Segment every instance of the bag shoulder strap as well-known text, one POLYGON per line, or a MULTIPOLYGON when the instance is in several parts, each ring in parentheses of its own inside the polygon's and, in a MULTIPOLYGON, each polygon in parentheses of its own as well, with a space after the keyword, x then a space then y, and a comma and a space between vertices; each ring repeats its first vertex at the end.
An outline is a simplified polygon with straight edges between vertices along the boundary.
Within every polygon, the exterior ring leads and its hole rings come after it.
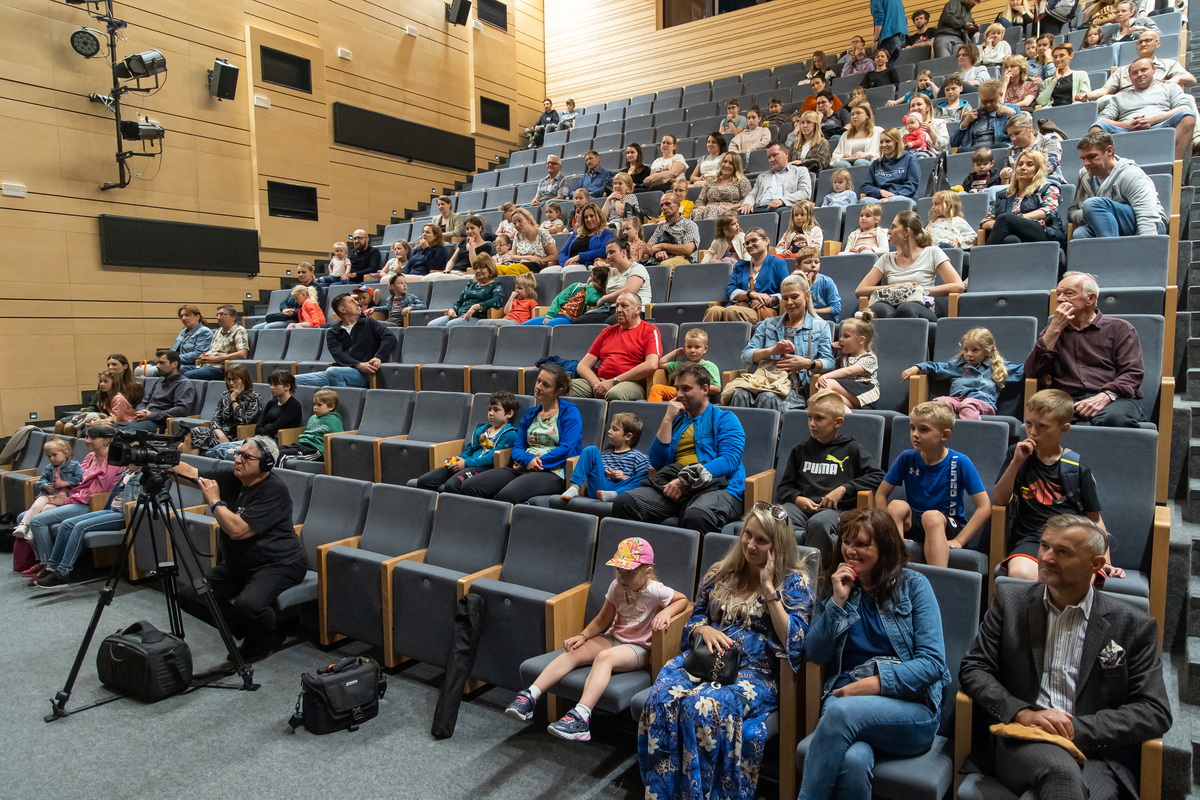
POLYGON ((1064 448, 1060 461, 1060 475, 1062 479, 1064 495, 1069 503, 1076 508, 1079 508, 1081 500, 1081 455, 1069 448, 1064 448))

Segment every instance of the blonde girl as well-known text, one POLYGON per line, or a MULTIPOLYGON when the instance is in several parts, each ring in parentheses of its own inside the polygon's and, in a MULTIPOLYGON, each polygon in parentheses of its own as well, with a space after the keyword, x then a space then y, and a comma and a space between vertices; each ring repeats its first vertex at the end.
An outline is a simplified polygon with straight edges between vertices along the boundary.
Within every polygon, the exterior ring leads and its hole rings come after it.
POLYGON ((787 258, 793 258, 802 247, 812 247, 820 250, 823 245, 823 231, 813 218, 814 203, 803 199, 796 202, 791 211, 788 226, 776 247, 776 255, 787 258))
POLYGON ((822 207, 830 207, 835 206, 846 207, 857 202, 858 196, 854 190, 852 176, 847 168, 839 168, 832 173, 831 180, 832 191, 825 196, 822 201, 822 207))
POLYGON ((634 218, 640 222, 641 216, 641 211, 634 193, 634 181, 627 172, 619 172, 613 178, 613 190, 605 200, 601 208, 601 214, 607 225, 616 228, 620 227, 622 220, 626 218, 634 218))
POLYGON ((481 319, 478 324, 483 326, 502 327, 519 325, 531 319, 538 304, 538 288, 536 279, 532 274, 526 273, 516 276, 514 288, 503 307, 504 317, 497 319, 481 319))
POLYGON ((503 218, 496 228, 496 235, 503 234, 511 238, 516 234, 516 227, 512 220, 513 213, 517 210, 517 206, 511 202, 507 202, 501 205, 499 209, 503 218))
POLYGON ((871 408, 879 398, 878 359, 872 348, 874 329, 872 324, 873 314, 869 310, 860 312, 842 322, 840 338, 832 346, 839 352, 835 369, 816 378, 812 383, 817 390, 829 389, 841 396, 848 409, 871 408))
POLYGON ((957 192, 945 190, 933 194, 927 229, 934 245, 944 248, 970 249, 976 241, 977 235, 976 231, 963 216, 961 200, 957 192))
POLYGON ((327 285, 342 282, 343 276, 351 272, 351 263, 348 258, 348 250, 345 242, 340 241, 333 243, 331 256, 327 268, 327 274, 321 277, 318 282, 327 285))
POLYGON ((685 595, 658 582, 653 569, 654 553, 650 543, 637 536, 620 541, 615 555, 606 563, 616 572, 600 612, 579 633, 563 641, 563 651, 542 672, 531 686, 521 691, 504 712, 508 716, 524 722, 532 719, 539 697, 578 667, 591 665, 579 703, 563 717, 549 726, 547 731, 560 738, 579 741, 590 741, 590 716, 613 674, 643 669, 647 662, 652 632, 666 629, 673 616, 683 612, 690 604, 685 595))
POLYGON ((815 162, 819 169, 828 169, 831 158, 831 148, 821 129, 819 114, 815 111, 806 111, 798 115, 797 134, 789 146, 788 158, 790 163, 803 166, 806 162, 815 162))
POLYGON ((540 227, 552 235, 566 232, 566 225, 562 218, 562 209, 560 204, 556 202, 549 202, 544 208, 544 214, 546 218, 542 222, 540 227))
POLYGON ((876 203, 869 203, 861 207, 859 215, 859 227, 850 233, 847 238, 844 249, 850 253, 874 253, 881 254, 889 252, 890 246, 887 231, 880 226, 883 212, 882 207, 876 203))
POLYGON ((568 228, 576 229, 580 227, 582 221, 581 216, 583 210, 591 201, 590 194, 587 189, 579 188, 572 194, 574 206, 568 228))
POLYGON ((745 237, 740 227, 737 213, 731 212, 724 212, 717 218, 715 235, 707 251, 706 261, 712 263, 724 261, 730 263, 750 259, 744 244, 745 237))
POLYGON ((47 462, 34 486, 36 497, 27 511, 20 515, 18 524, 12 532, 15 538, 29 539, 29 526, 36 516, 47 509, 61 506, 65 504, 71 491, 80 484, 83 478, 82 466, 78 462, 71 459, 72 448, 66 441, 53 437, 42 446, 47 458, 47 462))
POLYGON ((926 361, 908 368, 900 374, 903 382, 917 374, 928 374, 937 379, 950 381, 950 394, 934 398, 949 406, 959 419, 979 420, 983 415, 995 415, 999 392, 1009 380, 1020 381, 1023 376, 1023 366, 1005 361, 999 352, 993 335, 988 329, 980 327, 967 331, 960 340, 961 352, 950 362, 926 361))

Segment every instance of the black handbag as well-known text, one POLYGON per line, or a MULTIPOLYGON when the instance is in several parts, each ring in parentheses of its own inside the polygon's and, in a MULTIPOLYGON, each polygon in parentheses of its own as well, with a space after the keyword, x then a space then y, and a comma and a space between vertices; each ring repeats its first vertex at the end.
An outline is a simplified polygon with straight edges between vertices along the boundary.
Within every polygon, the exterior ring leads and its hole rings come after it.
POLYGON ((114 691, 148 702, 153 702, 179 693, 190 687, 192 679, 192 661, 189 647, 183 639, 167 632, 160 631, 147 621, 140 621, 122 631, 106 637, 101 643, 97 656, 97 670, 101 683, 114 691))
POLYGON ((379 701, 386 693, 386 679, 377 663, 365 657, 349 657, 320 669, 315 673, 304 673, 301 677, 302 685, 294 713, 288 722, 292 733, 302 724, 311 733, 320 735, 343 730, 355 731, 364 722, 378 715, 379 701))
POLYGON ((742 652, 736 641, 722 653, 712 653, 700 633, 696 632, 692 637, 690 652, 686 655, 681 668, 694 683, 713 683, 721 685, 730 685, 735 682, 739 671, 742 652))

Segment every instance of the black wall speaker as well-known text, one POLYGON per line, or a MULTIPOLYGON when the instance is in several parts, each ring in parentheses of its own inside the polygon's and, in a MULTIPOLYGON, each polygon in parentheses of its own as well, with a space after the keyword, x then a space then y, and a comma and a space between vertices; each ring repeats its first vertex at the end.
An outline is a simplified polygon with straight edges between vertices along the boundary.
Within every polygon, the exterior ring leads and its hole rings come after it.
POLYGON ((239 72, 239 68, 222 59, 219 58, 215 60, 213 68, 208 72, 208 89, 210 94, 218 99, 229 100, 235 99, 239 72))
POLYGON ((451 0, 453 1, 445 4, 446 12, 446 20, 456 25, 466 25, 468 20, 472 4, 470 0, 451 0))

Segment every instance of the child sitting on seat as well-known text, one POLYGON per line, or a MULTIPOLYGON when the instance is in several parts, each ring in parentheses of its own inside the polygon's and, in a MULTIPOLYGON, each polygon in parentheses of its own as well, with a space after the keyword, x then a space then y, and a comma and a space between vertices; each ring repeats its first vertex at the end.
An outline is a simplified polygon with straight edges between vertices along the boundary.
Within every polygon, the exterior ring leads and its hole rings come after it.
POLYGON ((889 252, 890 246, 887 230, 880 226, 883 216, 882 207, 876 203, 869 203, 861 207, 859 215, 859 226, 848 235, 844 249, 849 253, 868 253, 883 254, 889 252))
POLYGON ((783 258, 795 258, 800 249, 807 247, 815 248, 819 251, 823 245, 823 229, 814 221, 813 214, 814 205, 810 200, 801 199, 794 204, 790 213, 788 226, 782 235, 776 248, 776 254, 783 258))
POLYGON ((338 433, 345 431, 341 415, 337 410, 340 401, 336 391, 326 388, 315 391, 312 403, 313 413, 308 420, 305 429, 296 444, 280 446, 279 466, 283 466, 288 460, 311 461, 323 461, 325 448, 325 434, 338 433))
MULTIPOLYGON (((705 359, 708 349, 708 334, 704 329, 692 328, 686 333, 683 347, 677 348, 665 354, 659 362, 663 365, 669 380, 681 363, 697 363, 706 369, 711 379, 709 390, 712 395, 719 397, 721 390, 721 373, 715 364, 705 359), (679 361, 681 354, 687 361, 679 361)), ((666 402, 676 396, 676 388, 672 385, 655 385, 650 388, 647 398, 649 402, 666 402)))
POLYGON ((308 287, 298 285, 292 289, 291 296, 299 307, 297 314, 298 321, 287 324, 287 329, 320 327, 326 323, 325 315, 321 306, 310 294, 308 287))
POLYGON ((519 408, 516 398, 505 390, 489 395, 486 421, 478 425, 460 454, 446 459, 442 467, 433 470, 419 477, 416 483, 418 488, 435 491, 457 493, 465 480, 494 467, 495 450, 512 448, 518 429, 511 423, 519 408))
POLYGON ((879 383, 877 378, 878 360, 871 348, 874 334, 872 311, 859 312, 842 322, 840 339, 832 345, 841 352, 837 359, 835 369, 816 378, 815 384, 818 389, 830 389, 840 396, 850 409, 872 408, 880 393, 879 383))
POLYGON ((402 327, 406 326, 411 310, 426 310, 426 304, 420 297, 408 294, 407 277, 403 273, 399 273, 389 278, 390 303, 384 308, 388 315, 386 322, 393 325, 402 327))
POLYGON ((796 254, 794 272, 798 272, 808 280, 814 309, 817 315, 824 319, 834 322, 839 320, 841 308, 840 293, 834 281, 828 276, 820 273, 821 263, 821 251, 814 247, 803 247, 796 254))
POLYGON ((567 228, 562 216, 562 209, 559 203, 555 202, 546 203, 544 210, 545 218, 541 223, 540 227, 552 235, 566 232, 567 228))
POLYGON ((480 325, 495 327, 503 327, 523 324, 532 318, 538 304, 538 291, 536 279, 533 275, 528 273, 517 276, 513 291, 509 296, 503 308, 504 316, 499 319, 483 319, 479 320, 480 325))
POLYGON ((963 216, 962 204, 957 192, 944 190, 933 194, 927 229, 933 244, 944 249, 955 248, 966 250, 971 248, 977 240, 977 232, 963 216))
POLYGON ((521 324, 528 325, 557 325, 570 324, 574 319, 597 305, 605 292, 609 271, 609 267, 593 265, 587 283, 576 282, 572 284, 558 294, 549 307, 544 317, 534 317, 521 324))
POLYGON ((607 442, 609 449, 602 451, 594 446, 585 447, 574 468, 561 499, 565 502, 582 495, 607 502, 613 502, 619 493, 638 487, 649 472, 649 460, 645 452, 635 449, 643 430, 643 422, 634 414, 626 412, 614 415, 607 432, 607 442))
POLYGON ((344 283, 344 276, 351 272, 352 266, 348 258, 348 249, 345 242, 335 242, 332 249, 333 251, 327 269, 327 274, 319 279, 317 283, 326 284, 344 283))
POLYGON ((988 329, 980 327, 969 330, 962 336, 960 353, 950 362, 925 361, 904 370, 901 374, 902 381, 908 381, 911 376, 923 373, 951 382, 949 395, 935 398, 952 409, 958 418, 978 420, 982 415, 995 415, 999 393, 1008 380, 1020 381, 1023 376, 1024 366, 1005 361, 997 349, 994 337, 988 329))
POLYGON ((831 177, 831 185, 833 190, 822 199, 822 207, 828 207, 837 206, 846 207, 858 202, 858 196, 854 189, 851 175, 848 169, 842 168, 835 170, 831 177))
POLYGON ((39 513, 47 509, 61 506, 66 503, 68 495, 83 479, 83 469, 79 462, 71 459, 72 448, 64 439, 52 438, 44 443, 43 449, 48 461, 34 485, 35 499, 30 507, 21 516, 20 523, 12 530, 15 538, 30 539, 28 530, 31 522, 39 513))

